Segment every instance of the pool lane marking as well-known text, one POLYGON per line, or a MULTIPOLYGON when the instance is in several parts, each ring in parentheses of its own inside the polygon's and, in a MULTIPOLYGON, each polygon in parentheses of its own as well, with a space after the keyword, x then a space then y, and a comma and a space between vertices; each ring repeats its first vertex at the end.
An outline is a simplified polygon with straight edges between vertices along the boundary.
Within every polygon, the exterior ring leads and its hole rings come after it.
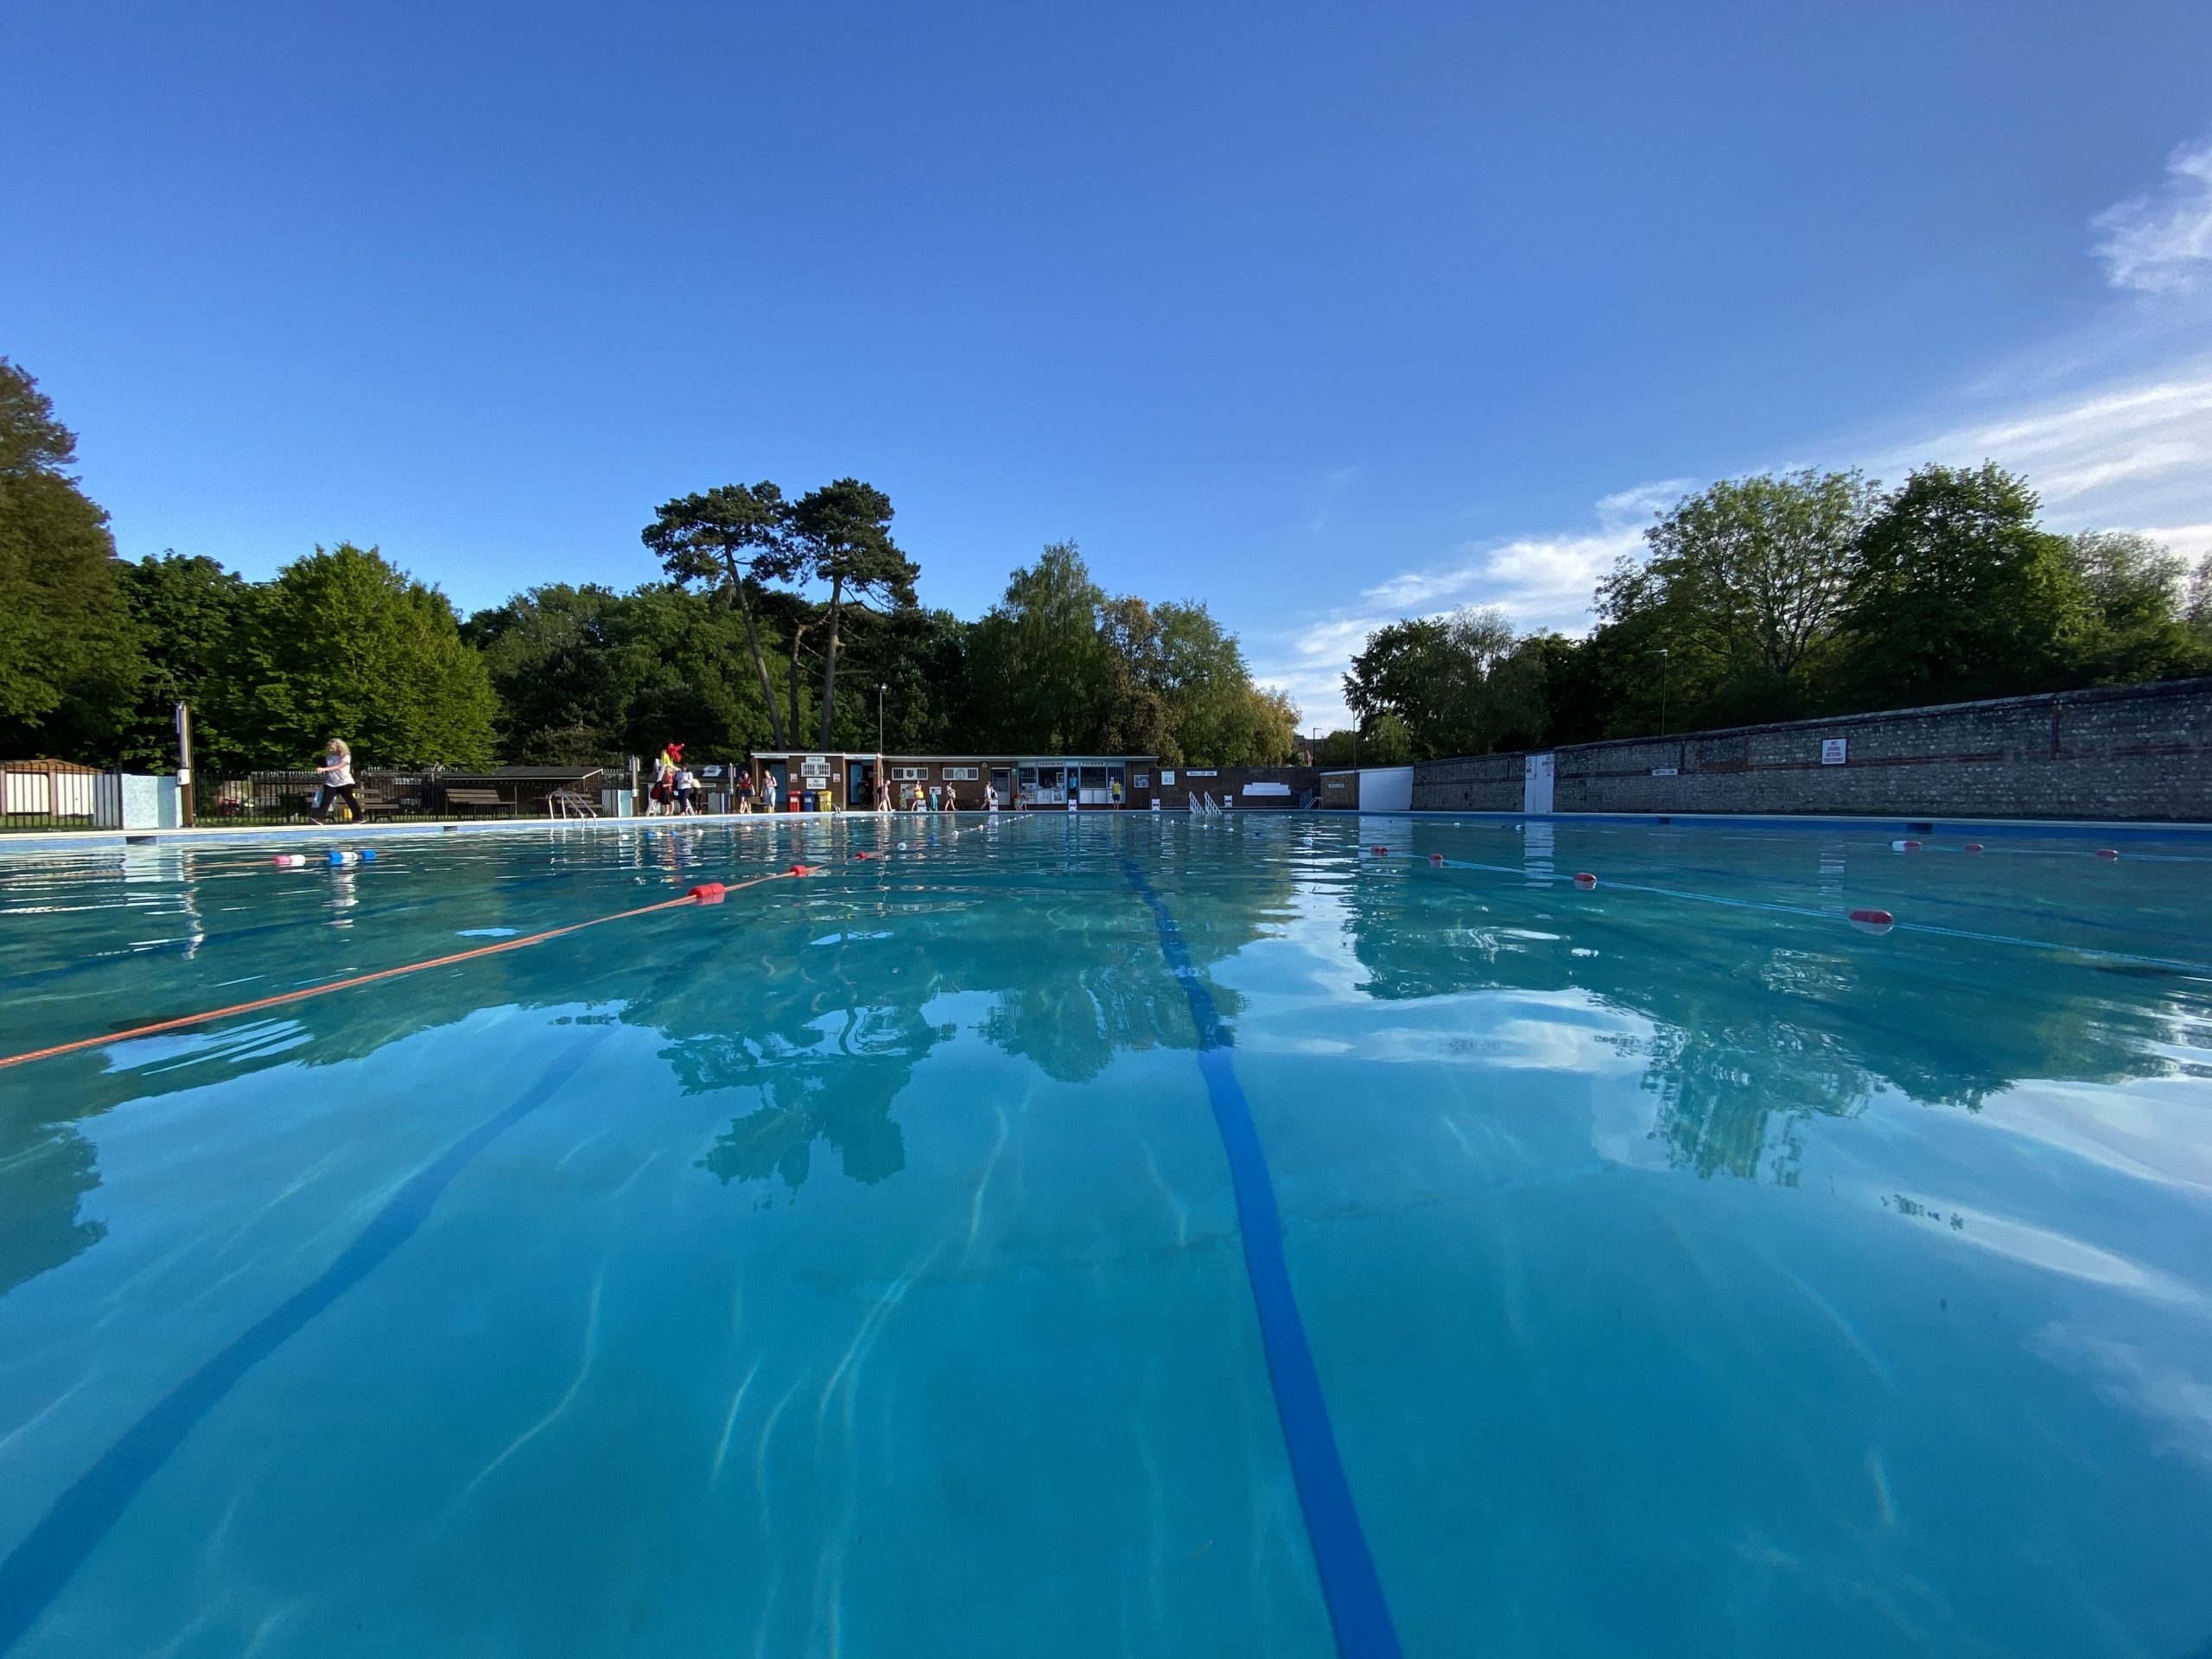
POLYGON ((214 1009, 86 1038, 0 1058, 0 1069, 204 1024, 225 1018, 292 1003, 317 996, 530 946, 603 924, 678 907, 719 901, 720 895, 769 881, 792 878, 794 872, 778 872, 716 888, 716 899, 709 899, 695 892, 669 899, 417 963, 347 977, 214 1009))
MULTIPOLYGON (((1895 931, 2014 946, 2056 954, 2159 967, 2212 976, 2212 964, 2018 937, 1951 928, 1932 924, 1897 921, 1895 931)), ((1847 921, 1849 918, 1841 912, 1809 906, 1743 899, 1606 879, 1600 883, 1604 888, 1827 921, 1847 921)), ((1440 868, 1478 870, 1519 876, 1551 885, 1571 880, 1566 875, 1547 875, 1519 867, 1446 859, 1440 868)), ((1393 855, 1389 861, 1413 861, 1414 855, 1393 855)), ((1368 862, 1386 861, 1370 856, 1368 862)))
POLYGON ((1311 1547, 1339 1654, 1345 1659, 1395 1659, 1402 1650, 1347 1481, 1315 1364, 1289 1281, 1276 1197, 1255 1123, 1233 1066, 1231 1041, 1167 906, 1133 860, 1123 858, 1122 871, 1154 915, 1163 957, 1185 992, 1199 1036, 1198 1062, 1230 1172, 1244 1260, 1262 1338, 1272 1389, 1311 1547))
POLYGON ((68 1489, 0 1565, 0 1655, 11 1649, 63 1590, 150 1478, 166 1464, 186 1438, 250 1371, 416 1234, 452 1179, 488 1145, 560 1090, 613 1028, 594 1027, 561 1054, 514 1103, 479 1125, 404 1183, 356 1237, 321 1274, 229 1343, 144 1414, 68 1489))

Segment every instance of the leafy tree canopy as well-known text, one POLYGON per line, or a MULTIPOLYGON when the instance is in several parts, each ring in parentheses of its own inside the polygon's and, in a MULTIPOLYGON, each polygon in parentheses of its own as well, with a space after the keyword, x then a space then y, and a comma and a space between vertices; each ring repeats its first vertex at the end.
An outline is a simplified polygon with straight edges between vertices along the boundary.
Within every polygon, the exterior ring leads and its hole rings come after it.
POLYGON ((254 588, 242 610, 236 642, 224 659, 223 689, 211 711, 251 763, 268 766, 303 766, 333 735, 347 739, 359 764, 369 766, 484 765, 493 758, 497 702, 482 659, 461 637, 454 614, 442 594, 397 570, 374 550, 341 543, 285 565, 273 582, 254 588))
POLYGON ((54 416, 51 402, 26 372, 0 358, 0 753, 68 755, 111 747, 144 671, 137 630, 131 622, 105 515, 62 469, 74 460, 74 437, 54 416))

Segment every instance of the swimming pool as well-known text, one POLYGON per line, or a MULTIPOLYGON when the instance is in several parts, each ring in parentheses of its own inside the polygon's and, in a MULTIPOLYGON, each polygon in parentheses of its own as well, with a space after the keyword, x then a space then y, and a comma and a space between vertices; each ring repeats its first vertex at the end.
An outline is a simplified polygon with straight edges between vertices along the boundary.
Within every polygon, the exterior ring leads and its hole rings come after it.
POLYGON ((373 864, 274 868, 271 847, 219 842, 0 858, 0 1056, 475 949, 807 861, 823 871, 231 1019, 0 1070, 0 1652, 13 1655, 1535 1655, 2196 1654, 2212 1627, 2212 848, 2006 836, 1894 853, 1882 833, 1255 815, 1226 820, 1096 814, 926 830, 911 818, 378 837, 373 864), (1846 922, 1854 906, 1894 912, 1886 933, 1846 922))

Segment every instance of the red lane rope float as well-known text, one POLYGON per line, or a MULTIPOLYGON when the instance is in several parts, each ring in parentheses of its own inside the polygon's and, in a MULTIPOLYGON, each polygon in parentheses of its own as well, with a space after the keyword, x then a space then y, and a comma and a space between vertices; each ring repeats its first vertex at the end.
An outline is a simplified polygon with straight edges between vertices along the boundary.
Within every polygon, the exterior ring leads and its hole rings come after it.
POLYGON ((227 1017, 286 1005, 349 988, 517 950, 598 925, 682 906, 720 903, 728 893, 800 873, 795 868, 730 884, 711 883, 696 886, 682 896, 430 959, 294 990, 222 1007, 0 1058, 0 1069, 168 1032, 199 1026, 227 1017))

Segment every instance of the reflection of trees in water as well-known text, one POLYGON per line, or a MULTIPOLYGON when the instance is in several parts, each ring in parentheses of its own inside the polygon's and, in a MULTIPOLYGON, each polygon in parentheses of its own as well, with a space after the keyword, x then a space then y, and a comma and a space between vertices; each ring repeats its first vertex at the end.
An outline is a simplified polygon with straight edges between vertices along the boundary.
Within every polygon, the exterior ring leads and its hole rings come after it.
POLYGON ((99 1184, 92 1147, 70 1129, 29 1126, 28 1135, 10 1120, 0 1120, 0 1297, 26 1280, 71 1259, 105 1236, 105 1226, 77 1219, 79 1205, 99 1184))
POLYGON ((794 1192, 808 1178, 814 1141, 823 1140, 841 1155, 842 1174, 861 1184, 874 1184, 905 1168, 905 1147, 901 1128, 890 1119, 891 1099, 904 1075, 874 1062, 860 1062, 861 1067, 876 1075, 855 1080, 850 1070, 836 1075, 787 1073, 773 1077, 765 1087, 771 1103, 734 1121, 701 1163, 723 1181, 764 1180, 776 1175, 794 1192), (888 1081, 889 1089, 869 1085, 888 1081))
MULTIPOLYGON (((2026 1077, 2113 1083, 2172 1070, 2152 1046, 2181 1041, 2177 1027, 2206 1014, 2198 988, 2169 975, 2113 976, 2050 953, 2015 951, 1993 959, 1973 942, 1915 934, 1908 951, 1806 946, 1827 924, 1802 921, 1681 926, 1679 912, 1643 918, 1583 915, 1567 942, 1521 941, 1483 923, 1439 930, 1431 893, 1416 896, 1402 884, 1371 883, 1347 893, 1355 950, 1374 996, 1397 1000, 1487 990, 1580 990, 1649 1021, 1651 1035, 1630 1044, 1647 1063, 1643 1085, 1659 1098, 1653 1132, 1676 1167, 1755 1177, 1764 1157, 1774 1179, 1794 1185, 1802 1144, 1795 1127, 1808 1116, 1848 1116, 1885 1088, 1925 1103, 1976 1109, 1991 1096, 2026 1077), (1569 942, 1598 954, 1570 956, 1569 942)), ((1515 889, 1466 896, 1501 917, 1534 895, 1515 889)))
MULTIPOLYGON (((614 1019, 665 1036, 664 1062, 687 1092, 753 1090, 759 1103, 736 1117, 700 1162, 723 1182, 779 1179, 794 1191, 811 1173, 815 1143, 827 1143, 848 1179, 873 1184, 904 1168, 906 1147, 892 1109, 920 1061, 959 1029, 925 1015, 936 998, 969 991, 992 998, 975 1027, 988 1042, 1064 1083, 1100 1076, 1119 1051, 1194 1044, 1185 999, 1165 970, 1150 915, 1117 874, 1095 863, 1057 876, 1048 917, 1032 888, 1017 894, 932 884, 931 866, 888 867, 879 887, 804 884, 749 914, 734 903, 702 929, 658 944, 650 931, 599 933, 300 1004, 255 1027, 228 1026, 180 1039, 188 1053, 116 1071, 95 1051, 0 1074, 0 1293, 71 1260, 104 1233, 78 1214, 99 1180, 92 1148, 74 1126, 118 1106, 283 1065, 308 1068, 366 1060, 397 1041, 500 1005, 539 1008, 621 995, 614 1019), (303 1031, 308 1040, 284 1047, 269 1038, 303 1031)), ((41 1009, 22 1046, 68 1023, 125 1027, 206 1005, 211 980, 231 977, 248 957, 226 957, 219 944, 194 965, 176 956, 121 958, 82 978, 86 994, 41 1009)), ((1194 958, 1203 966, 1243 947, 1281 906, 1288 880, 1177 901, 1194 958)), ((472 925, 546 925, 543 914, 504 907, 495 887, 472 903, 472 925)), ((359 966, 387 966, 423 953, 394 933, 388 953, 359 966)), ((1217 991, 1225 1017, 1236 1012, 1233 996, 1217 991)), ((410 1072, 398 1082, 411 1094, 423 1086, 410 1072)))

